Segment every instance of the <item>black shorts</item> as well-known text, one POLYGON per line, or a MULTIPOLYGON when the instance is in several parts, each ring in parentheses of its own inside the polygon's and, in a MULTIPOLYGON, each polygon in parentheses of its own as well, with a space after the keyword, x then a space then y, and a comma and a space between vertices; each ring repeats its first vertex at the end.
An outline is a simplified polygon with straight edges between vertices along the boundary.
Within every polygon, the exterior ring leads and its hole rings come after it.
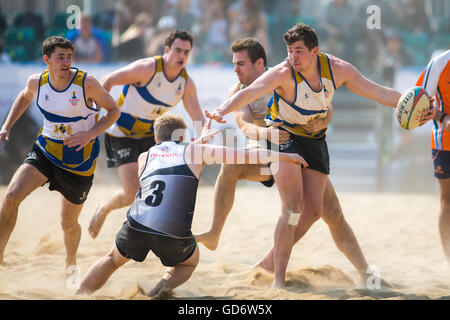
POLYGON ((299 136, 291 133, 290 139, 283 144, 278 146, 278 151, 288 153, 296 153, 303 157, 308 164, 308 169, 311 169, 329 175, 330 171, 329 166, 329 156, 327 144, 325 138, 325 136, 319 139, 315 139, 306 137, 299 136))
POLYGON ((434 168, 434 176, 439 179, 445 179, 450 177, 450 151, 437 150, 433 149, 432 148, 432 153, 434 168))
POLYGON ((49 186, 49 190, 55 190, 59 192, 70 202, 78 205, 85 202, 88 194, 93 183, 93 179, 94 175, 88 176, 83 176, 72 173, 57 166, 50 161, 41 150, 37 144, 34 144, 31 152, 27 154, 24 162, 33 166, 39 170, 48 180, 49 186))
POLYGON ((128 163, 137 162, 139 155, 144 152, 148 151, 150 147, 154 146, 155 144, 154 136, 134 139, 135 138, 120 137, 116 137, 106 134, 105 135, 105 145, 107 160, 107 168, 113 168, 128 163))
POLYGON ((117 247, 120 253, 125 257, 140 262, 144 261, 147 255, 150 250, 159 258, 164 266, 171 267, 175 266, 185 261, 193 255, 197 244, 194 237, 183 239, 174 238, 160 234, 156 234, 139 231, 130 227, 128 221, 125 221, 116 236, 115 241, 117 247))

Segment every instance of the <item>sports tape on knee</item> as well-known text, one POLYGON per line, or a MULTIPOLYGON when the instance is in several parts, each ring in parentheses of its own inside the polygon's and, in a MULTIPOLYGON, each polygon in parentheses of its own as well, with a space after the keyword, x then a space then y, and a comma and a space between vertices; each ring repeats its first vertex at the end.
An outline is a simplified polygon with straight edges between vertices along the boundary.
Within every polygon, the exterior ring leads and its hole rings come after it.
POLYGON ((299 221, 300 215, 300 213, 297 213, 289 211, 288 218, 288 224, 293 226, 297 226, 299 221))

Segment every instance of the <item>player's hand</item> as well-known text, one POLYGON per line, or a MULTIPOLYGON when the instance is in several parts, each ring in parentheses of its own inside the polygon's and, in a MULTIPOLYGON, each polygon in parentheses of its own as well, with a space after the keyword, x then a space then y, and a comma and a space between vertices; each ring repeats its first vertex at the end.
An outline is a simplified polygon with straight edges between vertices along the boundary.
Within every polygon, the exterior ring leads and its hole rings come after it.
POLYGON ((290 139, 290 133, 284 130, 280 130, 279 127, 284 123, 280 122, 274 122, 267 129, 266 127, 267 135, 267 140, 275 144, 279 145, 283 144, 288 140, 290 139))
POLYGON ((423 125, 430 120, 434 120, 437 115, 438 110, 435 108, 434 103, 435 102, 434 97, 430 98, 429 97, 430 103, 430 108, 424 111, 421 118, 419 122, 419 126, 421 126, 423 125))
POLYGON ((212 140, 213 138, 219 131, 218 129, 211 129, 211 126, 212 120, 210 117, 206 122, 202 130, 201 135, 194 143, 200 144, 204 144, 212 140))
POLYGON ((79 151, 86 145, 95 137, 92 137, 90 133, 87 131, 83 131, 75 134, 65 139, 64 140, 64 145, 66 145, 70 148, 77 147, 76 151, 79 151))
POLYGON ((315 133, 327 128, 328 124, 328 122, 327 118, 323 118, 321 119, 317 119, 307 124, 299 126, 307 132, 310 133, 315 133))
POLYGON ((279 156, 280 161, 283 161, 296 164, 300 164, 304 166, 304 167, 308 167, 309 166, 307 162, 304 159, 304 158, 297 154, 289 153, 280 153, 280 158, 279 156))
POLYGON ((1 130, 0 131, 0 144, 3 141, 9 141, 9 136, 10 134, 8 130, 4 129, 3 129, 1 130))
POLYGON ((211 114, 209 111, 205 110, 205 116, 218 122, 219 123, 225 123, 227 122, 223 119, 223 115, 219 112, 216 110, 214 110, 211 114))

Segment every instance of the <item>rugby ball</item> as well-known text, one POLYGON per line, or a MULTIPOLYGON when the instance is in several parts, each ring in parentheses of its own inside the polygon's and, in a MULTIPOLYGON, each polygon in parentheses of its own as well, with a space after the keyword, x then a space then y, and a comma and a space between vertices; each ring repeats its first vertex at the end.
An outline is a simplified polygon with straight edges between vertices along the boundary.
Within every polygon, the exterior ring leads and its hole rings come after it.
POLYGON ((426 110, 430 108, 430 104, 429 97, 425 89, 419 86, 415 86, 405 91, 399 100, 397 104, 396 112, 397 120, 401 127, 407 130, 411 130, 417 127, 423 114, 426 110))

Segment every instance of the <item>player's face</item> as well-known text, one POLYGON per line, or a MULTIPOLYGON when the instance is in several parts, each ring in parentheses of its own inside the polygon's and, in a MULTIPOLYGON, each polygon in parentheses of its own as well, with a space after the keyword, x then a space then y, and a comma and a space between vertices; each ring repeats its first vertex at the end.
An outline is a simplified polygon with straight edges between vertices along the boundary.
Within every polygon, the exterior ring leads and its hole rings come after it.
POLYGON ((303 41, 297 41, 287 46, 288 54, 288 58, 290 63, 295 70, 300 72, 309 68, 315 61, 317 54, 318 50, 317 46, 310 51, 305 45, 303 41))
POLYGON ((52 53, 50 57, 44 55, 44 61, 47 65, 50 72, 56 76, 63 78, 70 76, 70 72, 72 63, 72 55, 73 53, 71 49, 67 49, 58 47, 56 47, 54 52, 52 53))
POLYGON ((232 61, 234 66, 234 70, 239 80, 243 84, 250 85, 257 77, 257 69, 255 65, 251 61, 248 55, 247 49, 242 51, 233 53, 233 57, 232 61))
POLYGON ((165 53, 167 56, 167 60, 171 67, 180 68, 180 69, 184 67, 189 57, 191 50, 191 42, 187 41, 176 38, 169 49, 166 45, 165 49, 165 53))

